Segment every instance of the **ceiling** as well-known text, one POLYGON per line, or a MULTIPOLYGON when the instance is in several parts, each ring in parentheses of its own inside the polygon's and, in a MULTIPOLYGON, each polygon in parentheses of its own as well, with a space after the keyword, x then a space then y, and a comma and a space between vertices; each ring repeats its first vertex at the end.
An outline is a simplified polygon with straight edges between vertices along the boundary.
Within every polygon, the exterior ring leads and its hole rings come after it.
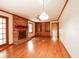
MULTIPOLYGON (((42 11, 42 7, 43 5, 42 6, 43 2, 42 1, 44 0, 0 0, 0 9, 4 10, 11 13, 24 17, 36 22, 40 21, 35 17, 39 17, 37 16, 40 15, 42 11)), ((49 19, 52 20, 56 20, 60 14, 63 7, 66 1, 67 0, 45 0, 44 4, 45 2, 44 6, 45 4, 45 10, 48 15, 49 15, 49 19)))

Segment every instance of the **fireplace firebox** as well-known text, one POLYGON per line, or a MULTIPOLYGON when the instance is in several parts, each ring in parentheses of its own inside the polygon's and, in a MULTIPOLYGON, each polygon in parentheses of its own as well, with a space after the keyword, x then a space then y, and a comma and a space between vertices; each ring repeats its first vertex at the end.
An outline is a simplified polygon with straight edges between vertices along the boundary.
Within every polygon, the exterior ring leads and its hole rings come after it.
POLYGON ((18 40, 20 40, 26 38, 26 30, 24 31, 19 31, 18 40))

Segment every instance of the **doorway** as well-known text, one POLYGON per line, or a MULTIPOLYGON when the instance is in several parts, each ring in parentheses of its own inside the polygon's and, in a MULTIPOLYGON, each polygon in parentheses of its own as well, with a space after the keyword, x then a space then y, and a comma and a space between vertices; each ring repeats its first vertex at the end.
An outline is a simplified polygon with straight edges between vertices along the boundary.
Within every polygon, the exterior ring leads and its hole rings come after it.
POLYGON ((3 16, 0 16, 0 45, 1 47, 8 44, 9 43, 8 36, 8 18, 3 16))
POLYGON ((59 39, 59 23, 57 22, 55 23, 51 23, 51 36, 54 41, 60 40, 59 39))

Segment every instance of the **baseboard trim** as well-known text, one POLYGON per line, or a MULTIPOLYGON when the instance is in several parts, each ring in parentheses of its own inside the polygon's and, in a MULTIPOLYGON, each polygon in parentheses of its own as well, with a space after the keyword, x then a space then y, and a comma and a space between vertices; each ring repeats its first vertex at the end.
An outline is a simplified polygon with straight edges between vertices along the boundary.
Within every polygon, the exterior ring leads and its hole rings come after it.
POLYGON ((70 54, 67 50, 65 46, 64 45, 61 40, 59 40, 65 50, 69 56, 69 58, 72 58, 70 54))

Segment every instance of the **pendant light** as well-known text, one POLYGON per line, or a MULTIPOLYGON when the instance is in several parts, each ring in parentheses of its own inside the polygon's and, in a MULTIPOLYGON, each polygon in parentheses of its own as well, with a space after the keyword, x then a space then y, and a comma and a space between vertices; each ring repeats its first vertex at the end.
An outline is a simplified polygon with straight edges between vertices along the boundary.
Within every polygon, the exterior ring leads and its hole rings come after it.
POLYGON ((43 1, 43 11, 39 17, 40 20, 48 20, 49 18, 48 14, 45 12, 45 9, 44 0, 43 1))

